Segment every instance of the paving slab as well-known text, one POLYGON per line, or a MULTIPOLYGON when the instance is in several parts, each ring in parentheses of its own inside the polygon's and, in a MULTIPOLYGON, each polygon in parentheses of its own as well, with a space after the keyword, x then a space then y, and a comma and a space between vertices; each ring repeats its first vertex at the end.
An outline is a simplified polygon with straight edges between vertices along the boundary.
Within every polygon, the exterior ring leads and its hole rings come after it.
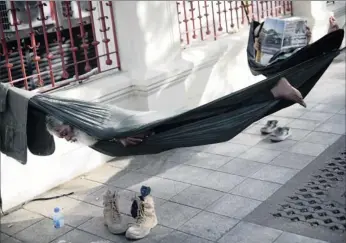
MULTIPOLYGON (((323 241, 338 243, 344 242, 346 226, 346 206, 345 202, 346 188, 345 180, 346 171, 345 136, 342 136, 331 146, 290 180, 280 189, 258 207, 243 220, 274 228, 323 241)), ((286 242, 284 239, 280 242, 286 242)))

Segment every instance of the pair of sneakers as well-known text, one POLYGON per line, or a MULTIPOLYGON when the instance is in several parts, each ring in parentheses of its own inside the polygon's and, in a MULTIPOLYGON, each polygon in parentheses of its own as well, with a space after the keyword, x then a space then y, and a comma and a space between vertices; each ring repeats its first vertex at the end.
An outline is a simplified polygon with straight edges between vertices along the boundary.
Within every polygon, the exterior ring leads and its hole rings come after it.
MULTIPOLYGON (((147 195, 143 194, 143 188, 149 189, 146 187, 142 187, 140 196, 136 196, 133 200, 131 208, 131 214, 135 221, 134 223, 129 224, 124 221, 120 213, 119 206, 119 196, 117 192, 112 192, 109 190, 107 190, 103 197, 103 202, 104 208, 103 212, 104 216, 104 224, 112 234, 125 234, 126 238, 132 240, 136 240, 141 239, 148 235, 152 229, 158 224, 157 220, 153 198, 147 192, 147 195)), ((150 193, 150 187, 149 190, 150 193)))
POLYGON ((269 135, 269 139, 273 142, 278 142, 283 141, 289 137, 291 136, 291 131, 289 127, 278 127, 278 121, 276 120, 269 120, 264 127, 261 128, 261 133, 265 135, 271 134, 269 135))

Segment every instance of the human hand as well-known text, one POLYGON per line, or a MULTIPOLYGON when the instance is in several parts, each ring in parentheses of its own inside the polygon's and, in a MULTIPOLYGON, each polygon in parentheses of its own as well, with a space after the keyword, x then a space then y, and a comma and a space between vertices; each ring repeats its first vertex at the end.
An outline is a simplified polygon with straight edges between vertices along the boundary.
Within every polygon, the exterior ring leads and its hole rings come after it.
POLYGON ((261 47, 260 39, 259 38, 255 38, 254 48, 256 51, 260 51, 261 47))
POLYGON ((309 44, 311 40, 312 35, 310 27, 306 26, 306 30, 307 44, 309 44))

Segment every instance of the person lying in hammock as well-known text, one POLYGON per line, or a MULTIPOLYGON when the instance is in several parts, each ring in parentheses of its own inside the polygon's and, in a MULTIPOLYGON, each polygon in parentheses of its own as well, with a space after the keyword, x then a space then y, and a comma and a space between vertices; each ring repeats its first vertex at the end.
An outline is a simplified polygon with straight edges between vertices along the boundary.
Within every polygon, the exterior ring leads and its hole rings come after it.
MULTIPOLYGON (((74 127, 67 124, 52 116, 47 116, 46 119, 46 127, 50 134, 54 135, 59 138, 64 138, 66 141, 71 142, 77 142, 87 146, 91 146, 97 143, 98 141, 97 139, 92 137, 88 135, 84 132, 74 127)), ((120 143, 125 147, 132 145, 136 145, 141 142, 142 142, 145 137, 149 135, 147 134, 141 134, 135 137, 128 137, 116 140, 116 141, 120 143)))
MULTIPOLYGON (((299 47, 297 48, 291 48, 285 51, 281 51, 273 56, 270 60, 268 64, 269 64, 276 61, 284 59, 290 56, 301 49, 303 47, 299 47)), ((261 42, 260 33, 262 28, 262 24, 258 26, 257 26, 255 30, 254 31, 255 36, 256 36, 254 44, 254 48, 258 53, 261 49, 261 42)), ((339 29, 339 27, 334 17, 330 17, 329 20, 329 24, 328 33, 335 31, 339 29)), ((310 27, 306 26, 307 45, 308 44, 310 44, 311 38, 311 31, 310 27)))
MULTIPOLYGON (((286 78, 281 78, 275 86, 271 89, 267 91, 250 98, 243 103, 243 105, 251 105, 276 99, 281 99, 288 100, 306 107, 306 105, 300 92, 289 83, 286 78)), ((72 142, 77 142, 82 144, 86 146, 92 146, 99 142, 97 139, 74 127, 61 121, 53 116, 46 116, 46 127, 50 134, 54 135, 59 138, 63 138, 67 141, 72 142)), ((133 146, 140 144, 143 140, 152 135, 156 133, 154 132, 160 133, 160 128, 155 129, 145 134, 139 134, 132 137, 128 137, 114 140, 116 142, 121 143, 124 147, 133 146)))

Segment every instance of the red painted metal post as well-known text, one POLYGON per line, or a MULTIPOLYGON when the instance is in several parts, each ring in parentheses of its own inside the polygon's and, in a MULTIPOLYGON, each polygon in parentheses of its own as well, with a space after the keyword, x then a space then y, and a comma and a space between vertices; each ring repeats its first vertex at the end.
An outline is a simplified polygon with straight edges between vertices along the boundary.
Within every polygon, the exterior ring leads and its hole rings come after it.
POLYGON ((2 50, 2 54, 1 52, 0 55, 4 56, 5 58, 5 65, 4 65, 7 69, 8 73, 8 77, 10 85, 13 86, 12 80, 12 76, 11 69, 13 66, 13 64, 9 62, 9 57, 10 53, 7 48, 7 44, 2 21, 2 19, 0 16, 0 31, 1 35, 0 38, 2 50))
POLYGON ((88 73, 91 69, 90 62, 89 64, 88 51, 89 45, 86 39, 87 37, 84 29, 84 25, 83 21, 82 12, 80 4, 80 1, 76 1, 78 10, 79 20, 80 34, 79 38, 80 37, 82 41, 82 43, 80 47, 83 49, 85 62, 85 66, 84 70, 88 73))
POLYGON ((214 34, 214 40, 218 39, 217 38, 216 27, 215 19, 214 8, 213 1, 211 1, 212 13, 213 24, 214 34))
POLYGON ((115 17, 114 12, 113 5, 112 1, 107 1, 109 2, 105 4, 110 8, 111 18, 111 20, 113 32, 113 36, 115 48, 117 63, 118 69, 121 70, 121 65, 119 52, 119 48, 117 38, 116 32, 115 17))
POLYGON ((93 7, 93 5, 92 1, 88 1, 88 9, 85 10, 89 12, 89 16, 92 29, 93 39, 92 43, 91 43, 94 47, 97 58, 96 57, 97 63, 98 73, 102 72, 101 71, 100 63, 99 58, 98 47, 97 47, 100 43, 100 42, 96 40, 96 35, 94 19, 93 13, 96 9, 96 7, 93 7))
POLYGON ((22 24, 21 23, 21 21, 17 19, 17 15, 16 13, 17 9, 16 9, 13 1, 11 1, 11 9, 8 10, 11 11, 13 21, 13 25, 15 28, 15 32, 17 44, 18 52, 20 57, 21 67, 22 72, 24 79, 24 86, 27 91, 28 89, 28 84, 25 67, 24 61, 24 57, 22 51, 21 40, 19 34, 18 25, 22 24))
POLYGON ((221 20, 221 11, 220 4, 221 6, 221 1, 217 1, 216 3, 218 7, 218 11, 217 11, 219 22, 219 24, 218 31, 222 31, 223 30, 221 20))
POLYGON ((228 1, 230 5, 229 11, 230 11, 231 20, 231 24, 230 27, 233 28, 234 28, 233 12, 232 2, 234 1, 228 1))
POLYGON ((37 53, 37 49, 40 45, 40 43, 36 44, 35 33, 34 28, 33 30, 32 23, 31 10, 29 5, 27 1, 26 2, 26 10, 28 18, 28 23, 30 31, 30 37, 31 47, 30 45, 27 47, 33 51, 33 60, 35 64, 35 68, 36 68, 39 85, 41 88, 44 84, 42 79, 38 62, 40 61, 40 55, 39 57, 37 53))
POLYGON ((201 40, 205 40, 203 38, 203 33, 202 18, 200 5, 200 1, 197 1, 198 5, 198 14, 197 18, 199 19, 200 31, 201 36, 201 40))
POLYGON ((110 27, 106 27, 105 19, 109 19, 107 18, 109 17, 104 15, 104 10, 102 1, 100 1, 99 4, 101 13, 101 17, 99 17, 99 20, 101 20, 102 27, 99 31, 103 33, 104 37, 104 39, 102 40, 105 44, 106 50, 106 56, 107 58, 105 63, 107 64, 105 65, 111 65, 112 63, 112 61, 110 57, 109 46, 108 47, 110 40, 107 36, 107 31, 111 30, 110 29, 110 27))
POLYGON ((77 80, 79 79, 79 75, 77 61, 76 53, 78 49, 75 45, 73 37, 72 26, 71 16, 72 16, 71 10, 71 6, 69 1, 64 1, 63 3, 65 4, 66 10, 66 15, 68 22, 70 39, 71 41, 71 49, 74 64, 75 74, 77 80))
POLYGON ((188 45, 190 43, 189 36, 188 25, 188 21, 186 9, 186 4, 185 0, 183 1, 183 5, 184 17, 183 22, 185 23, 186 39, 188 45))
POLYGON ((208 11, 207 9, 208 5, 206 0, 204 0, 204 2, 205 14, 204 14, 206 18, 206 33, 208 36, 211 32, 209 27, 209 23, 208 16, 209 16, 208 11))
POLYGON ((189 1, 190 5, 190 9, 188 10, 191 12, 191 16, 190 20, 192 21, 193 30, 192 28, 193 33, 192 38, 195 39, 197 38, 196 31, 195 22, 194 11, 195 9, 193 5, 193 1, 189 1))
MULTIPOLYGON (((65 53, 62 46, 62 36, 61 34, 62 26, 60 26, 59 20, 56 9, 56 2, 52 0, 51 5, 53 8, 53 13, 55 24, 56 31, 57 41, 59 48, 59 53, 61 57, 62 67, 62 75, 61 75, 63 79, 67 79, 69 77, 69 73, 67 71, 65 61, 65 53)), ((64 15, 66 14, 68 13, 64 13, 64 15)))
POLYGON ((38 20, 41 20, 42 24, 43 34, 45 43, 45 47, 47 56, 46 57, 48 61, 50 77, 51 79, 52 88, 53 87, 55 86, 55 80, 53 72, 52 63, 51 61, 54 57, 52 53, 50 53, 49 49, 49 45, 46 28, 46 24, 45 21, 49 18, 45 16, 43 9, 44 4, 46 4, 47 3, 42 3, 42 1, 38 1, 38 6, 40 10, 40 17, 38 17, 38 20))
POLYGON ((223 1, 224 5, 224 11, 223 9, 225 21, 226 31, 228 34, 228 29, 227 16, 227 12, 226 1, 223 1))
POLYGON ((238 30, 240 26, 239 23, 239 15, 238 11, 239 9, 238 5, 238 1, 235 1, 235 10, 236 14, 237 26, 238 30))

